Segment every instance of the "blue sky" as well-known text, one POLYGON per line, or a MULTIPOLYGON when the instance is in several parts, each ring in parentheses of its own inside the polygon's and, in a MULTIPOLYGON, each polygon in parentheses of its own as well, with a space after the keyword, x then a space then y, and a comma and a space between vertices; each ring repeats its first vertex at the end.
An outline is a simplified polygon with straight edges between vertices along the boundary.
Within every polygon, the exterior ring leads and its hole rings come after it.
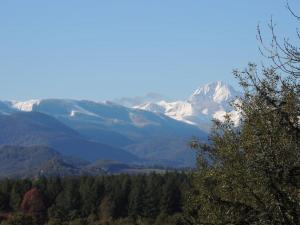
MULTIPOLYGON (((49 1, 31 0, 22 1, 11 0, 0 2, 0 98, 21 100, 35 98, 68 98, 102 100, 128 96, 138 96, 150 92, 157 92, 173 98, 184 99, 198 86, 211 81, 222 80, 237 86, 231 74, 232 69, 245 67, 249 61, 259 63, 263 59, 258 52, 256 37, 256 27, 259 22, 268 38, 266 25, 272 15, 278 26, 278 31, 289 36, 294 36, 297 24, 286 9, 284 0, 228 0, 224 1, 216 0, 97 0, 53 0, 49 1)), ((296 0, 289 0, 294 9, 300 9, 300 3, 296 0)))

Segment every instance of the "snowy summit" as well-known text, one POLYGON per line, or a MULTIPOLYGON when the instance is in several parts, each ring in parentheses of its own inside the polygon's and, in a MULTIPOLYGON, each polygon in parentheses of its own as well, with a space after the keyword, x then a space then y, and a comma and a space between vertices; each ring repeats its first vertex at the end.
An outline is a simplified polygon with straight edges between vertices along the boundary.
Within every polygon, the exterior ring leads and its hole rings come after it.
POLYGON ((144 110, 146 110, 158 113, 162 113, 172 118, 191 124, 196 125, 202 128, 209 128, 211 123, 212 119, 224 120, 224 116, 228 113, 232 116, 232 119, 237 126, 241 117, 238 112, 234 111, 230 103, 235 100, 240 96, 240 93, 236 91, 233 87, 221 81, 217 81, 215 82, 209 83, 200 87, 185 101, 165 102, 167 101, 151 102, 147 102, 140 105, 135 106, 134 108, 138 108, 144 110))

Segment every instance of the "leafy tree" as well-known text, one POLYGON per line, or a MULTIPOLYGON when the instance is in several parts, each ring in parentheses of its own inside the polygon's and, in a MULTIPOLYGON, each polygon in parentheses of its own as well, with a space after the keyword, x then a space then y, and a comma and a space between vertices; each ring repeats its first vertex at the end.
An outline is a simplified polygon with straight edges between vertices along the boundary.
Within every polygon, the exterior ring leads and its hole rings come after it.
POLYGON ((273 35, 273 42, 271 49, 267 49, 274 64, 268 68, 264 66, 260 74, 256 65, 252 64, 244 71, 234 71, 235 76, 239 79, 240 84, 244 91, 244 96, 234 105, 242 116, 240 127, 235 127, 228 115, 224 123, 216 121, 210 138, 211 144, 202 144, 196 140, 192 142, 192 147, 198 149, 198 171, 194 174, 195 190, 189 200, 190 204, 190 224, 272 224, 293 225, 300 224, 300 131, 299 123, 300 115, 300 87, 299 83, 300 65, 300 54, 299 49, 285 41, 284 47, 280 47, 274 32, 274 27, 271 22, 271 28, 273 35))
POLYGON ((45 215, 46 209, 46 208, 42 194, 37 188, 32 188, 32 189, 25 193, 21 204, 21 208, 22 212, 26 215, 29 215, 37 219, 37 221, 42 221, 45 215))
POLYGON ((101 223, 104 224, 110 223, 108 222, 112 220, 112 209, 111 209, 112 207, 111 202, 108 196, 106 197, 104 197, 100 205, 99 210, 100 211, 99 214, 99 218, 101 223))

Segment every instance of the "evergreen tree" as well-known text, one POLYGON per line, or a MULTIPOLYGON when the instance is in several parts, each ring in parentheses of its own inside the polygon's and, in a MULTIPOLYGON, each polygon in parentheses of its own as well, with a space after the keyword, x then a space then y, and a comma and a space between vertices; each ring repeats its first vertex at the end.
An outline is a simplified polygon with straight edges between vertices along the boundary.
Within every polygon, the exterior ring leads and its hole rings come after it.
POLYGON ((181 209, 181 194, 179 189, 179 185, 173 177, 169 177, 163 187, 161 199, 161 213, 167 214, 168 215, 172 215, 175 213, 180 211, 181 209))
POLYGON ((95 203, 97 200, 96 190, 94 188, 94 179, 92 178, 87 178, 89 177, 80 179, 80 191, 82 206, 82 211, 83 215, 87 216, 88 215, 92 212, 92 209, 96 207, 95 203))
POLYGON ((9 209, 9 195, 6 193, 4 193, 0 192, 0 211, 8 211, 9 209))
POLYGON ((112 204, 112 217, 114 218, 118 218, 127 217, 128 215, 128 208, 130 191, 131 187, 131 183, 130 178, 126 175, 122 176, 121 175, 121 179, 119 181, 120 183, 113 188, 110 198, 110 200, 112 204))
POLYGON ((62 185, 61 180, 59 177, 56 177, 52 178, 48 178, 47 181, 47 185, 45 189, 43 189, 45 193, 44 194, 44 195, 46 199, 46 205, 49 206, 53 204, 54 204, 56 199, 59 194, 63 189, 62 185))
POLYGON ((81 197, 79 191, 78 185, 78 181, 77 180, 72 178, 64 179, 63 190, 58 196, 56 199, 55 207, 51 209, 55 211, 53 212, 60 217, 58 218, 62 218, 74 219, 78 218, 80 216, 81 206, 81 197))
POLYGON ((142 177, 138 177, 135 179, 133 179, 133 186, 130 193, 129 204, 129 216, 133 217, 134 218, 141 216, 143 216, 144 212, 144 208, 145 190, 145 180, 143 175, 142 177))
POLYGON ((162 193, 161 187, 162 185, 162 181, 160 180, 160 176, 155 174, 152 174, 148 177, 147 182, 145 189, 144 211, 145 218, 146 217, 151 218, 155 218, 158 216, 160 209, 160 200, 162 193))
POLYGON ((19 209, 20 204, 22 199, 22 194, 21 194, 19 189, 17 185, 14 185, 12 188, 12 189, 10 193, 10 208, 16 211, 20 210, 19 209))

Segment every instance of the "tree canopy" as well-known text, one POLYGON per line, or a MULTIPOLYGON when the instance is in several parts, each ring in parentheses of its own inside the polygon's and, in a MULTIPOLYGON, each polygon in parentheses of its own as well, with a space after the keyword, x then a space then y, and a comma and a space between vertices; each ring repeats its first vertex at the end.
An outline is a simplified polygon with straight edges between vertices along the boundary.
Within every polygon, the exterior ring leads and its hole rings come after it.
POLYGON ((271 60, 272 64, 259 69, 257 65, 250 63, 247 69, 241 71, 235 69, 234 74, 243 89, 243 97, 233 103, 235 109, 241 113, 241 121, 239 126, 235 127, 228 114, 224 123, 215 121, 210 138, 210 144, 204 144, 196 140, 192 142, 192 147, 198 150, 198 170, 194 175, 194 181, 195 189, 191 198, 192 203, 188 210, 191 216, 189 220, 190 224, 270 224, 295 225, 300 223, 300 127, 299 123, 300 119, 300 48, 285 39, 283 44, 280 44, 276 35, 274 25, 271 20, 270 28, 273 38, 269 47, 263 41, 260 28, 258 28, 258 39, 261 44, 262 53, 271 60))

